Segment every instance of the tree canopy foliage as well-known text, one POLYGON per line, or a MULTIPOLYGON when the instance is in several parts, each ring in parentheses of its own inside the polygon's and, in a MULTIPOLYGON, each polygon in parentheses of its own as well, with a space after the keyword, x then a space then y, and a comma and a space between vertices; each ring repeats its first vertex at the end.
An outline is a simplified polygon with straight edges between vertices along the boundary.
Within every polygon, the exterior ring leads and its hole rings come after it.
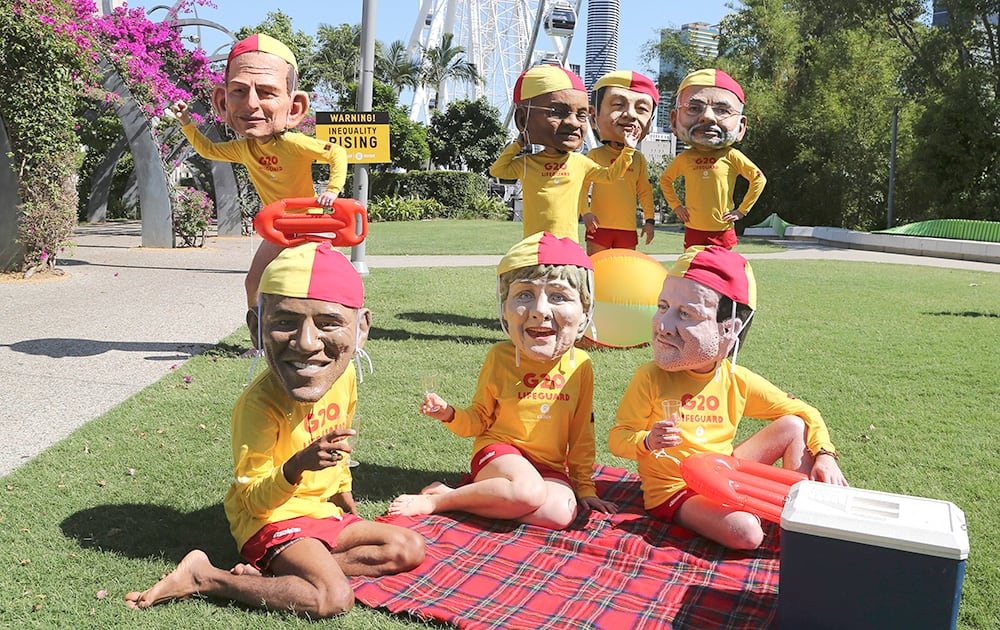
POLYGON ((499 111, 487 102, 484 97, 474 101, 461 100, 450 103, 446 110, 435 110, 432 115, 429 140, 432 160, 436 165, 455 170, 468 170, 485 175, 506 141, 507 132, 501 121, 499 111))
POLYGON ((872 230, 886 227, 893 106, 898 107, 897 167, 895 181, 894 224, 937 218, 1000 219, 1000 180, 997 176, 1000 62, 995 0, 946 0, 935 3, 949 12, 946 27, 930 26, 926 3, 915 0, 849 0, 833 3, 822 0, 747 0, 720 24, 719 57, 701 61, 678 54, 677 42, 669 38, 649 46, 649 59, 672 59, 682 73, 701 67, 720 67, 734 76, 746 90, 748 129, 742 148, 766 173, 769 182, 748 223, 752 223, 774 211, 793 223, 872 230))

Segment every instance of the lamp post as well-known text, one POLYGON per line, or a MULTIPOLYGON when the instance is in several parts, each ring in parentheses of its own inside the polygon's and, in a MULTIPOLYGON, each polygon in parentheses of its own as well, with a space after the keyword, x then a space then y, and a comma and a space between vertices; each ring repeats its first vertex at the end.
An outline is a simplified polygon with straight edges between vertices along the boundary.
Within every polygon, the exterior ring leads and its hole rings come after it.
MULTIPOLYGON (((370 112, 373 104, 373 85, 374 81, 376 0, 363 0, 362 9, 361 40, 361 65, 360 80, 357 93, 356 108, 357 112, 370 112)), ((367 207, 369 188, 368 165, 364 163, 354 164, 354 198, 363 205, 367 207)), ((367 275, 369 271, 365 258, 366 248, 364 241, 352 247, 351 262, 361 275, 367 275)))
POLYGON ((900 97, 891 97, 884 100, 892 106, 891 142, 887 205, 887 229, 891 229, 893 225, 894 182, 895 176, 898 118, 899 109, 904 99, 900 97))

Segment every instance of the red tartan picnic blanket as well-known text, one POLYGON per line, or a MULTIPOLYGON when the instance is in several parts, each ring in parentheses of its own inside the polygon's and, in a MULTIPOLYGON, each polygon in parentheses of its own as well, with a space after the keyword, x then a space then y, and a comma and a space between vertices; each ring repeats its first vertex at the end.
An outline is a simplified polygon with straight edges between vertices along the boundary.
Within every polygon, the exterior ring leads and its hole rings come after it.
POLYGON ((455 513, 414 518, 398 516, 379 519, 420 532, 427 541, 426 560, 412 572, 391 576, 351 579, 357 600, 368 606, 474 629, 606 628, 612 630, 643 628, 739 629, 772 627, 775 619, 778 585, 778 527, 765 523, 767 536, 761 548, 752 553, 731 551, 679 527, 671 527, 644 514, 638 476, 619 468, 597 467, 595 479, 600 497, 618 504, 620 513, 581 515, 568 530, 558 531, 455 513))

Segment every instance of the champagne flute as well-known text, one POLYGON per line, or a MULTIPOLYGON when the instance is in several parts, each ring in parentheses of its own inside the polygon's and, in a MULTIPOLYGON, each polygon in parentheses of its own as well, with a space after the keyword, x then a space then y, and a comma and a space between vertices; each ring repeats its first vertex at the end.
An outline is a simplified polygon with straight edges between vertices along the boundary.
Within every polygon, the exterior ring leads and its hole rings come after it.
MULTIPOLYGON (((680 421, 682 404, 680 400, 674 399, 665 399, 661 400, 662 420, 667 421, 673 421, 674 425, 680 421)), ((658 459, 665 457, 674 460, 679 466, 680 460, 668 454, 665 449, 659 449, 652 454, 658 459)))
POLYGON ((357 448, 360 432, 361 416, 360 412, 355 411, 350 420, 350 428, 354 430, 355 434, 346 438, 346 442, 352 447, 352 454, 344 454, 348 461, 348 466, 352 468, 356 467, 360 464, 353 455, 353 451, 357 448))
MULTIPOLYGON (((429 372, 422 375, 422 387, 425 399, 429 394, 436 394, 438 381, 438 376, 436 372, 429 372)), ((435 405, 430 411, 439 411, 440 407, 435 405)))

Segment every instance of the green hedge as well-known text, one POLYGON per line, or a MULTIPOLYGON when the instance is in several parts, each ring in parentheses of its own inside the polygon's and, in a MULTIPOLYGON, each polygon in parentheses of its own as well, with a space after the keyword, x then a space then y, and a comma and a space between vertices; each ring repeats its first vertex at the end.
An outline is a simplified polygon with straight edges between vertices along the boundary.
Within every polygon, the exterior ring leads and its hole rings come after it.
POLYGON ((384 221, 399 221, 433 219, 476 219, 509 220, 510 209, 495 197, 482 196, 476 199, 468 206, 445 206, 439 200, 395 195, 371 198, 367 207, 369 221, 375 222, 384 221))
POLYGON ((447 208, 471 208, 482 198, 488 195, 488 183, 485 177, 477 173, 454 171, 411 171, 403 173, 369 173, 370 198, 389 197, 410 197, 435 200, 447 208))

